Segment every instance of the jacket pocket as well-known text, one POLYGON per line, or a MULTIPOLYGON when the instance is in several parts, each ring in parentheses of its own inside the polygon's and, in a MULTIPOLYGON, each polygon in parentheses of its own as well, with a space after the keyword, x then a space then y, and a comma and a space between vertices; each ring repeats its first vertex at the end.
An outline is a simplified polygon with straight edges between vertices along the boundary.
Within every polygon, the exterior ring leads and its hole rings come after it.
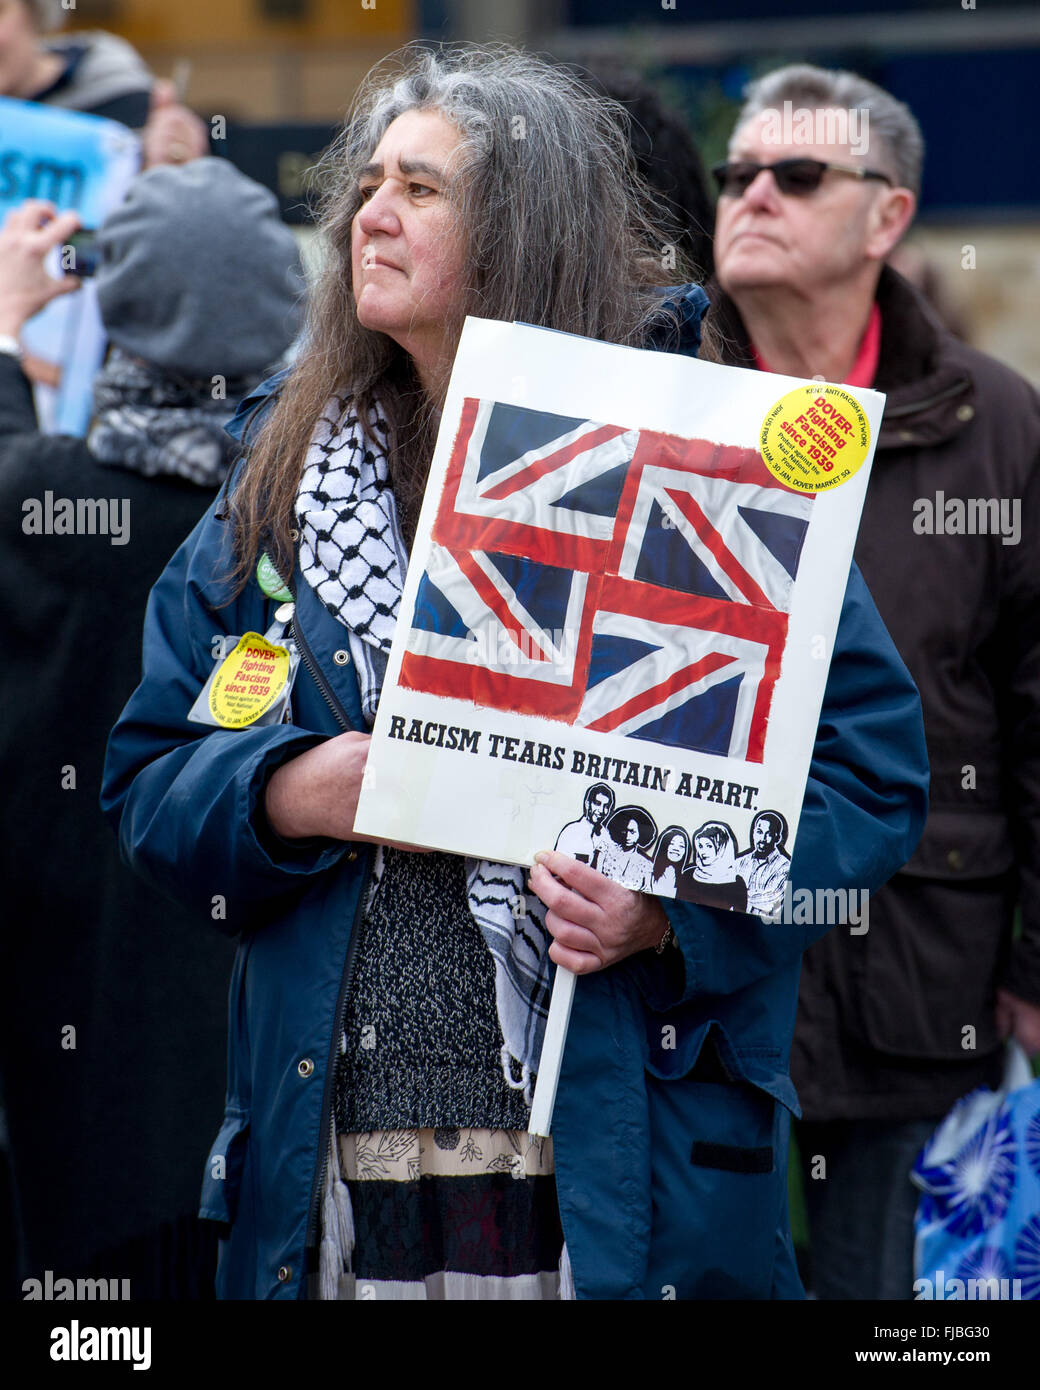
POLYGON ((786 1188, 784 1159, 791 1111, 798 1107, 793 1085, 780 1068, 780 1054, 776 1049, 746 1050, 737 1055, 720 1023, 700 1025, 684 1043, 647 1059, 653 1177, 653 1224, 645 1296, 686 1299, 769 1298, 778 1228, 782 1223, 786 1188))
POLYGON ((797 1093, 789 1076, 783 1068, 779 1049, 768 1047, 735 1048, 724 1026, 716 1020, 701 1021, 692 1026, 684 1023, 681 1008, 664 1014, 646 1014, 647 1053, 645 1067, 651 1075, 662 1080, 688 1079, 734 1085, 743 1083, 767 1094, 796 1116, 800 1115, 797 1093))
POLYGON ((250 1130, 250 1116, 246 1110, 230 1105, 225 1110, 224 1120, 207 1158, 200 1202, 199 1217, 229 1225, 234 1223, 250 1130))
POLYGON ((694 1107, 700 1117, 691 1135, 689 1162, 695 1166, 735 1173, 763 1173, 775 1170, 778 1133, 778 1105, 788 1112, 799 1114, 797 1094, 789 1076, 779 1068, 780 1051, 768 1048, 736 1051, 722 1025, 716 1021, 703 1023, 682 1039, 677 1028, 655 1024, 662 1035, 656 1053, 652 1043, 645 1067, 652 1077, 690 1089, 690 1095, 699 1097, 694 1107))

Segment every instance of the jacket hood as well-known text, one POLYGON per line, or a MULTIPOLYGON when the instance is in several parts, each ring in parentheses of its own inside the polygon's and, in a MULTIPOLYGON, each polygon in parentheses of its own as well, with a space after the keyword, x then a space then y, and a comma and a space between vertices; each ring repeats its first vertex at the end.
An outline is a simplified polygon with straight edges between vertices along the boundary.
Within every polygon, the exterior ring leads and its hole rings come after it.
POLYGON ((151 89, 154 80, 142 58, 128 42, 117 36, 100 30, 47 41, 45 47, 67 61, 75 60, 70 76, 47 96, 48 104, 81 109, 151 89))
POLYGON ((239 444, 248 442, 245 437, 246 429, 250 428, 250 441, 255 433, 254 424, 258 428, 269 406, 273 404, 282 385, 292 370, 291 366, 283 369, 261 381, 240 403, 237 410, 225 427, 227 433, 239 444))

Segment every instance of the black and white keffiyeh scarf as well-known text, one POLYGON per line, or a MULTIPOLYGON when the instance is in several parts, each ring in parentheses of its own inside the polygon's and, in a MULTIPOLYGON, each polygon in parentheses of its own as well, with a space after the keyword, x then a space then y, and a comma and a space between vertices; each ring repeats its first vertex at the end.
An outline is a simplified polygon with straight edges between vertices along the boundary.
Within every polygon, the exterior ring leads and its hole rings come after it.
MULTIPOLYGON (((365 433, 349 398, 331 398, 313 433, 295 506, 300 530, 299 555, 302 573, 330 613, 345 626, 358 678, 363 712, 370 728, 375 716, 399 610, 408 557, 388 476, 386 423, 377 409, 365 433)), ((533 1077, 538 1065, 550 995, 549 937, 543 904, 525 891, 525 869, 467 858, 468 904, 495 962, 497 1009, 504 1042, 502 1061, 505 1080, 531 1103, 533 1077)), ((376 866, 377 882, 382 863, 381 851, 376 866)))
POLYGON ((95 413, 85 443, 99 464, 129 469, 146 477, 177 476, 203 487, 216 488, 222 484, 237 446, 224 428, 235 412, 240 399, 256 384, 255 379, 226 382, 224 394, 214 398, 212 378, 192 379, 175 375, 113 347, 93 386, 95 413))

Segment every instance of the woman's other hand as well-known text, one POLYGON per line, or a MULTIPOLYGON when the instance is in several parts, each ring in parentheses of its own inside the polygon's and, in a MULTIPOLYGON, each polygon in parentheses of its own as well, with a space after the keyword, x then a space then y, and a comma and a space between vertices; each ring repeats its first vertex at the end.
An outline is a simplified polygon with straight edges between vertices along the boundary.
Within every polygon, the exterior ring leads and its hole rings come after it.
MULTIPOLYGON (((308 750, 278 768, 267 783, 264 806, 268 823, 277 835, 287 840, 321 837, 377 843, 392 843, 355 833, 354 822, 364 777, 371 740, 369 735, 349 730, 308 750)), ((393 847, 422 852, 414 846, 397 844, 393 847)))
POLYGON ((529 875, 528 885, 547 907, 546 926, 554 938, 548 954, 553 961, 579 975, 607 967, 635 953, 660 944, 669 924, 658 898, 630 890, 587 865, 553 850, 539 853, 529 875))

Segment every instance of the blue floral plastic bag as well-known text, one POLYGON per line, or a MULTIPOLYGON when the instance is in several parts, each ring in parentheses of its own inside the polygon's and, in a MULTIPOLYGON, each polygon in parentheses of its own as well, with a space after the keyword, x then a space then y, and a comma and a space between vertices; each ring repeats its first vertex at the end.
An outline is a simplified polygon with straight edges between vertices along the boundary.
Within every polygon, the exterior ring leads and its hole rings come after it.
POLYGON ((915 1297, 926 1299, 1040 1299, 1040 1080, 1033 1080, 1027 1057, 1020 1047, 1010 1044, 1004 1081, 999 1091, 980 1088, 959 1100, 918 1156, 911 1179, 922 1191, 915 1222, 915 1297))

